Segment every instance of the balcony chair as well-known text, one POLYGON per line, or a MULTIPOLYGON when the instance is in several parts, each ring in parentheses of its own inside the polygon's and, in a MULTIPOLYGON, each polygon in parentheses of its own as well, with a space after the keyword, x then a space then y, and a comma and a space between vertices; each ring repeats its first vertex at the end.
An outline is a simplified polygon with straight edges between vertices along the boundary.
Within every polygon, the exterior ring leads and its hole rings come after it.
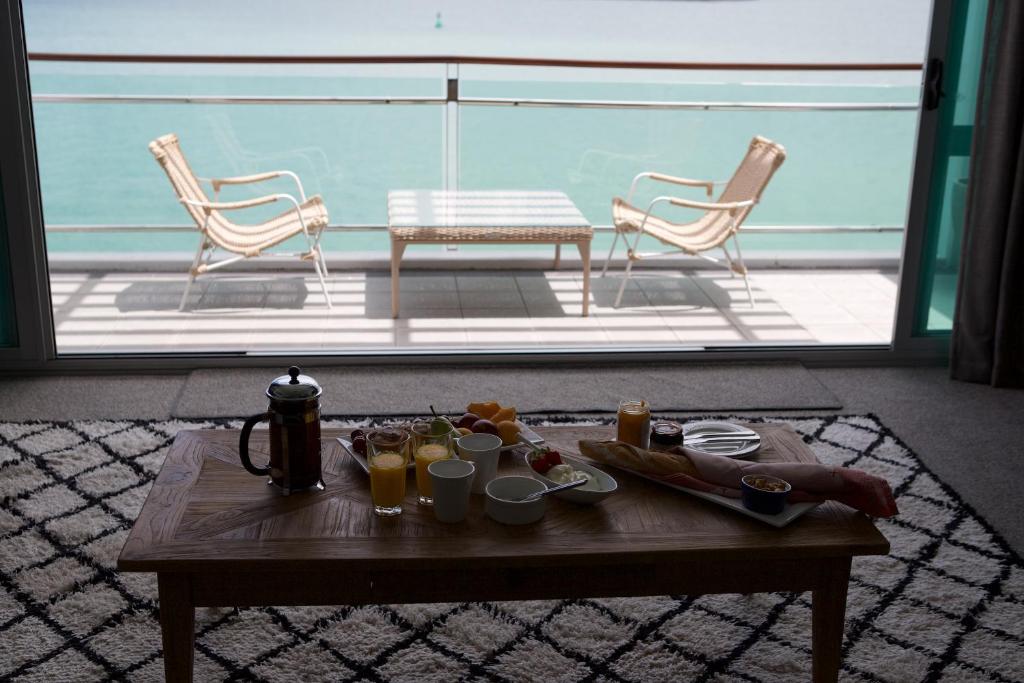
POLYGON ((313 262, 329 309, 332 305, 326 283, 327 267, 320 240, 328 223, 328 214, 321 198, 317 196, 307 198, 297 175, 289 171, 273 171, 246 176, 225 178, 201 178, 194 175, 181 150, 176 134, 167 134, 152 141, 148 147, 167 175, 179 200, 195 222, 201 233, 199 246, 189 272, 188 280, 178 310, 184 310, 191 287, 197 276, 247 258, 260 256, 264 251, 300 234, 305 237, 309 251, 290 254, 313 262), (259 182, 287 175, 295 181, 300 199, 288 194, 276 193, 239 201, 225 202, 217 201, 221 186, 259 182), (234 223, 221 213, 279 202, 291 203, 290 207, 282 213, 261 223, 249 225, 234 223), (209 262, 217 248, 236 255, 214 263, 209 262), (213 202, 204 191, 200 182, 208 182, 213 189, 213 202))
POLYGON ((614 303, 616 309, 620 304, 634 263, 640 259, 684 253, 717 263, 722 261, 703 252, 721 247, 730 272, 742 275, 751 307, 754 301, 738 240, 738 231, 775 172, 786 158, 785 149, 780 145, 757 135, 751 142, 746 155, 729 181, 721 182, 685 179, 654 172, 641 173, 634 178, 626 199, 613 198, 612 209, 615 236, 602 272, 605 276, 620 235, 627 248, 627 263, 623 279, 614 303), (679 185, 705 188, 709 201, 697 201, 664 195, 655 197, 644 210, 630 204, 639 182, 644 178, 679 185), (703 215, 690 223, 679 223, 654 215, 654 208, 665 203, 681 207, 703 210, 703 215), (636 250, 643 235, 648 235, 675 249, 667 252, 640 253, 636 250), (726 186, 717 201, 710 201, 716 184, 726 186), (737 251, 734 259, 725 244, 731 237, 737 251), (633 244, 629 246, 629 233, 637 234, 633 244))

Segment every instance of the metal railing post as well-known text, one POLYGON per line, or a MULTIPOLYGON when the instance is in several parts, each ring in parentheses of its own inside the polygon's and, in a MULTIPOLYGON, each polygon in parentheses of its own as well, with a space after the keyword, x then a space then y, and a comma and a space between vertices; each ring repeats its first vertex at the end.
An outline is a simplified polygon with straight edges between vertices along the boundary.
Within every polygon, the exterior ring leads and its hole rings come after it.
POLYGON ((447 63, 446 68, 446 99, 444 119, 444 174, 443 183, 444 189, 453 191, 458 189, 459 169, 459 67, 458 63, 447 63))

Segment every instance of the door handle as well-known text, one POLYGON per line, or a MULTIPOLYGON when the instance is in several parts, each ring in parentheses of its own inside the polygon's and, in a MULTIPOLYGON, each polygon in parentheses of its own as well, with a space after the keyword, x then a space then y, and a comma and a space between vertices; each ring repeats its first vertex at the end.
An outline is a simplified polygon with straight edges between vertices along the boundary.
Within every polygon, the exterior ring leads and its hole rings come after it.
POLYGON ((943 61, 938 57, 929 59, 926 71, 925 80, 923 104, 925 110, 934 110, 938 108, 941 99, 944 94, 942 90, 943 74, 943 61))

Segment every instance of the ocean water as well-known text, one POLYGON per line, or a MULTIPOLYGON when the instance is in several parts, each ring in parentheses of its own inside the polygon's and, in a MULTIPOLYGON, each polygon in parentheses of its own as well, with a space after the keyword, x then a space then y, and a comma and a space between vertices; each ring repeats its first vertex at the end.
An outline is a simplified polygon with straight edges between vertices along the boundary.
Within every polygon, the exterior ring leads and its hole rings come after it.
MULTIPOLYGON (((280 18, 282 3, 205 3, 89 3, 26 0, 26 28, 30 51, 542 55, 586 58, 796 61, 920 61, 928 3, 924 1, 807 3, 799 0, 641 2, 417 3, 382 3, 372 12, 359 3, 291 3, 295 27, 280 18)), ((748 221, 752 225, 826 225, 901 226, 905 219, 917 124, 917 111, 656 111, 462 106, 459 111, 458 180, 460 188, 560 189, 568 193, 593 224, 608 224, 611 197, 625 193, 634 174, 647 170, 720 181, 729 177, 755 134, 782 142, 789 156, 748 221)), ((184 225, 188 219, 146 146, 155 136, 176 131, 195 171, 202 176, 238 175, 283 168, 299 173, 309 194, 322 194, 334 224, 385 224, 388 189, 442 187, 444 150, 443 106, 97 104, 36 102, 34 113, 46 225, 184 225)), ((917 103, 920 74, 901 72, 686 72, 475 67, 463 66, 459 75, 462 95, 664 101, 917 103)), ((444 66, 253 66, 77 64, 36 62, 31 64, 32 93, 414 96, 443 94, 444 66)), ((192 251, 196 235, 155 231, 144 233, 48 234, 50 251, 192 251)), ((764 252, 797 250, 898 252, 901 235, 751 235, 743 247, 764 252)), ((329 235, 325 245, 333 252, 386 250, 384 233, 361 232, 329 235)), ((226 199, 288 189, 282 182, 257 188, 228 188, 226 199)), ((653 197, 652 185, 637 200, 653 197)))

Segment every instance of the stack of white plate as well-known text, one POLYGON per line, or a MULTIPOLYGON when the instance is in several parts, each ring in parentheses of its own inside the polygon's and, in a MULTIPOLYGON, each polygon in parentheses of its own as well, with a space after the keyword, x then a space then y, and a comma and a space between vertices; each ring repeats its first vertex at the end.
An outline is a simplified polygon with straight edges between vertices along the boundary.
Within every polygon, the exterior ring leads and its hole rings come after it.
POLYGON ((746 458, 757 452, 761 443, 760 437, 748 428, 734 423, 711 421, 685 423, 682 428, 684 436, 684 451, 705 454, 711 454, 734 458, 746 458))

